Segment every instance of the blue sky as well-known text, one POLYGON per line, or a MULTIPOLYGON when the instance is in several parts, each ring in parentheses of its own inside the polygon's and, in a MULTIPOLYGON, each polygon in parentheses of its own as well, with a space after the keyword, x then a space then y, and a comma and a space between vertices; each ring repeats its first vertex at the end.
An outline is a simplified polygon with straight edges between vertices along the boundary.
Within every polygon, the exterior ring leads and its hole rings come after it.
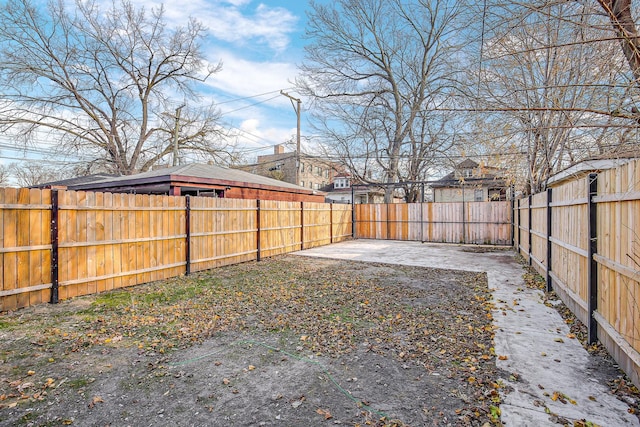
MULTIPOLYGON (((274 145, 293 139, 296 132, 296 115, 289 99, 279 94, 282 89, 297 97, 291 83, 298 73, 297 66, 302 60, 304 55, 305 12, 310 7, 307 0, 196 0, 180 1, 130 0, 136 8, 143 7, 148 11, 163 5, 165 9, 165 20, 169 26, 185 25, 190 17, 195 17, 208 28, 208 36, 203 45, 205 58, 212 63, 223 62, 222 71, 212 76, 199 88, 205 104, 213 102, 220 105, 223 127, 230 128, 238 135, 236 140, 247 161, 254 162, 258 154, 272 154, 274 145)), ((9 163, 23 158, 41 160, 43 148, 11 149, 11 144, 0 144, 1 163, 9 163)), ((305 103, 303 102, 302 134, 305 135, 305 103)), ((112 0, 96 0, 105 7, 112 6, 112 0)), ((74 0, 65 0, 72 9, 74 0)))
MULTIPOLYGON (((204 47, 207 59, 214 63, 221 61, 223 65, 222 71, 212 76, 203 88, 203 94, 218 104, 223 114, 223 126, 239 130, 238 145, 246 148, 247 160, 253 161, 257 154, 271 154, 273 145, 292 139, 296 130, 296 115, 289 99, 279 94, 279 90, 284 90, 297 97, 291 83, 297 73, 297 65, 303 60, 304 34, 306 22, 305 11, 309 8, 308 1, 264 0, 199 0, 186 3, 168 2, 164 4, 168 21, 181 23, 190 15, 200 20, 208 29, 209 36, 204 47)), ((302 134, 305 133, 304 106, 303 102, 302 134)), ((138 1, 148 7, 152 4, 147 1, 138 1)))

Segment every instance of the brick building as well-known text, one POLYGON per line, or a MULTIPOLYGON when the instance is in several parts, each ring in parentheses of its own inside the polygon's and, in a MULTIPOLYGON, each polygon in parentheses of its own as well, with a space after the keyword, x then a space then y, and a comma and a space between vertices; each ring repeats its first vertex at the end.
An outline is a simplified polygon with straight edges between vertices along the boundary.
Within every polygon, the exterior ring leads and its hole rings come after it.
POLYGON ((341 172, 342 169, 339 164, 316 157, 304 154, 300 154, 300 165, 298 178, 296 183, 296 152, 285 152, 284 146, 280 145, 275 145, 273 154, 258 156, 257 163, 248 165, 238 166, 238 169, 255 174, 267 177, 313 190, 319 190, 333 183, 334 176, 341 172))

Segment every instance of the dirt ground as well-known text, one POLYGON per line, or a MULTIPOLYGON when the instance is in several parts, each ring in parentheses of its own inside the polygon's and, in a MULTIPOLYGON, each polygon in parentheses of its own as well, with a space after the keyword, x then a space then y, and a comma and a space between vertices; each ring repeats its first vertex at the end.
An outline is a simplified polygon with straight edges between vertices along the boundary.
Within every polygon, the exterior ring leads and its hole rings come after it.
POLYGON ((0 426, 48 426, 69 425, 92 426, 261 426, 396 425, 400 426, 499 425, 500 379, 509 373, 497 373, 492 343, 491 304, 485 274, 390 265, 284 256, 215 270, 138 287, 1 314, 0 323, 0 426))

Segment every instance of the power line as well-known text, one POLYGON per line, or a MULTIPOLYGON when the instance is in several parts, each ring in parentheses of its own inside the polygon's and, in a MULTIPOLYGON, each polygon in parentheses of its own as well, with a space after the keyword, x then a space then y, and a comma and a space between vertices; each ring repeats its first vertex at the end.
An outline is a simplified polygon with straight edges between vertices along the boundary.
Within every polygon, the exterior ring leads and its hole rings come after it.
MULTIPOLYGON (((272 94, 279 93, 281 89, 277 90, 271 91, 260 94, 248 96, 246 97, 236 98, 229 100, 215 103, 217 104, 215 105, 221 105, 234 102, 250 99, 256 98, 272 94)), ((286 89, 282 89, 283 90, 289 90, 294 88, 284 88, 286 89)))
POLYGON ((277 98, 280 96, 278 95, 272 97, 262 101, 253 103, 239 108, 221 113, 221 117, 222 116, 233 113, 238 111, 256 106, 267 102, 277 98))

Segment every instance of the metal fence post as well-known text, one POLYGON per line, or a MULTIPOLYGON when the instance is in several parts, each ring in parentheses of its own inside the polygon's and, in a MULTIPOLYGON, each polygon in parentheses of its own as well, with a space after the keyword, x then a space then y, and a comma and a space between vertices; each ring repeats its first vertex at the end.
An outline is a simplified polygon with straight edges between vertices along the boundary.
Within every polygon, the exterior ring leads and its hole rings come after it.
POLYGON ((589 192, 588 197, 589 224, 588 228, 589 240, 588 254, 589 264, 588 289, 589 289, 588 306, 589 321, 588 330, 588 343, 593 345, 597 340, 597 322, 593 315, 597 311, 598 288, 598 265, 594 257, 597 252, 597 205, 593 200, 597 194, 598 188, 597 173, 590 173, 588 177, 589 192))
POLYGON ((552 243, 551 239, 552 235, 552 231, 551 227, 552 221, 552 209, 551 205, 552 201, 552 189, 548 187, 547 192, 547 220, 546 218, 547 226, 547 262, 546 287, 547 293, 553 290, 551 274, 552 270, 552 243))
POLYGON ((515 201, 513 193, 512 196, 510 200, 511 220, 511 247, 515 247, 515 201))
POLYGON ((532 211, 531 207, 532 205, 532 195, 529 195, 528 198, 528 262, 529 266, 532 266, 532 211))
POLYGON ((59 210, 59 197, 58 190, 51 190, 51 224, 50 228, 51 244, 51 279, 52 285, 51 290, 50 303, 55 304, 59 303, 59 242, 58 238, 59 210))
POLYGON ((257 256, 256 260, 261 262, 261 201, 258 199, 256 202, 256 221, 257 231, 256 238, 257 252, 257 256))
POLYGON ((186 219, 185 217, 186 239, 186 252, 185 256, 186 262, 186 266, 185 275, 191 275, 191 256, 190 252, 191 244, 191 232, 190 228, 191 222, 190 217, 191 215, 190 196, 186 194, 185 199, 185 211, 186 219))
POLYGON ((517 253, 521 255, 521 214, 520 205, 521 199, 517 199, 517 221, 518 225, 517 230, 517 253))
POLYGON ((304 202, 300 201, 300 215, 301 229, 300 246, 300 250, 304 250, 304 202))
POLYGON ((351 195, 352 215, 352 238, 356 240, 356 212, 355 205, 356 207, 355 200, 355 190, 353 184, 351 187, 351 195))

